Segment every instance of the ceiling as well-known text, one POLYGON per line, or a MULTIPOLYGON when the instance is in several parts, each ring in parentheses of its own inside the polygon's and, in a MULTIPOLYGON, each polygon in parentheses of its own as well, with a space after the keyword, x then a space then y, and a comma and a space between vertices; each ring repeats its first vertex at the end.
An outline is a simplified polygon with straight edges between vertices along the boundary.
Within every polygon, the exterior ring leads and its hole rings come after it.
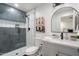
POLYGON ((17 8, 26 12, 28 12, 33 9, 41 5, 43 5, 43 3, 17 3, 18 5, 18 7, 15 6, 14 3, 7 3, 7 4, 17 8))

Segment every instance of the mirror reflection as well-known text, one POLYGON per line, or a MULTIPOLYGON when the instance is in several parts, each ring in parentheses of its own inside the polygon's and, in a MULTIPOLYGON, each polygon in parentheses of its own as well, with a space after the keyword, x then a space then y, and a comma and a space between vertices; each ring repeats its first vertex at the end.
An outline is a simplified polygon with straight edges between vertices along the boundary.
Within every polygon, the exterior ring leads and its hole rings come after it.
POLYGON ((70 7, 63 7, 65 8, 61 8, 58 10, 52 15, 52 20, 51 18, 52 22, 52 32, 75 32, 78 26, 78 13, 74 8, 70 7))

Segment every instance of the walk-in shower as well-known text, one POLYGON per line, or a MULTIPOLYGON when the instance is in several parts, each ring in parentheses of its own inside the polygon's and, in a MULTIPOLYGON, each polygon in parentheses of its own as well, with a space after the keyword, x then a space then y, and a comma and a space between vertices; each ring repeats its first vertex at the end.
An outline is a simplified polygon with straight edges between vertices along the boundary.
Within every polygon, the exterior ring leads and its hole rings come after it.
POLYGON ((22 47, 26 46, 26 27, 25 29, 26 25, 26 15, 25 17, 26 13, 13 7, 6 4, 0 3, 0 55, 1 55, 5 53, 9 52, 22 47))

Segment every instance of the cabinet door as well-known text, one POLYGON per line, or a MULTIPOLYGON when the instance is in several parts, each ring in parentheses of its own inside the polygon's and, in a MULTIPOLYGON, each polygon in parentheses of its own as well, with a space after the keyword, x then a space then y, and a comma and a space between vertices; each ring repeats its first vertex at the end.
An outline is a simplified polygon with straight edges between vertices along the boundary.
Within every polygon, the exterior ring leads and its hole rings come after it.
POLYGON ((73 48, 65 46, 60 46, 59 50, 57 51, 60 53, 57 53, 61 56, 64 56, 62 55, 67 56, 78 56, 79 54, 78 50, 75 48, 73 48))
POLYGON ((45 56, 56 56, 58 50, 58 46, 57 45, 46 42, 44 42, 42 50, 42 54, 45 56))

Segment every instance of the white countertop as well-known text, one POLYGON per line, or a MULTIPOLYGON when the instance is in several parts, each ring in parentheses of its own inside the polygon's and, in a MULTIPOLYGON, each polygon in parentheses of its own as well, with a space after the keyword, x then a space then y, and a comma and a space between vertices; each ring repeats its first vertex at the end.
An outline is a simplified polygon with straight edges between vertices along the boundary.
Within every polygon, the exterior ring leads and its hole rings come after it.
POLYGON ((62 40, 55 38, 53 38, 49 36, 47 37, 46 37, 43 39, 41 40, 48 42, 56 44, 58 44, 71 47, 74 48, 79 48, 79 41, 74 41, 66 40, 62 40))

